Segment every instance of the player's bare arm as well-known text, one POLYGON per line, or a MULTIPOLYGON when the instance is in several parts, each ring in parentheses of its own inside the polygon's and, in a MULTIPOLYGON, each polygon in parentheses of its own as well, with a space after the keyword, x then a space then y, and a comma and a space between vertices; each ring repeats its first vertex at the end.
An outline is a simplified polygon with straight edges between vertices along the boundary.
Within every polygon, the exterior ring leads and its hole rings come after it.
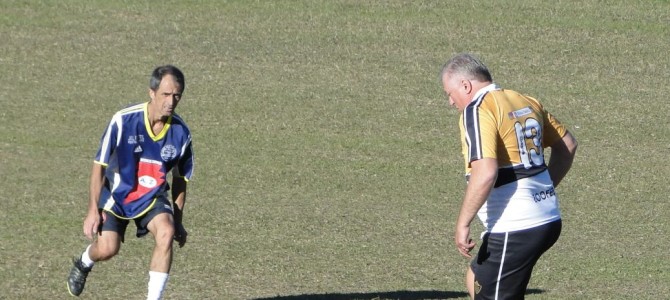
POLYGON ((93 163, 90 180, 89 193, 89 200, 87 212, 87 215, 84 221, 83 228, 84 233, 87 238, 92 240, 95 236, 99 225, 101 221, 99 212, 98 211, 98 206, 100 195, 104 182, 104 166, 97 163, 93 163))
POLYGON ((172 184, 172 198, 174 203, 173 207, 174 213, 175 239, 178 243, 179 247, 183 247, 186 242, 187 238, 187 232, 184 227, 182 222, 183 218, 183 212, 185 204, 186 199, 186 195, 187 183, 185 179, 181 177, 173 177, 172 184))
POLYGON ((456 225, 455 241, 458 251, 464 256, 470 258, 471 256, 470 251, 474 248, 475 244, 470 237, 470 225, 479 210, 486 201, 496 181, 498 172, 498 164, 496 159, 490 158, 485 158, 471 162, 471 172, 469 182, 467 186, 462 205, 456 225))
POLYGON ((575 155, 577 147, 577 142, 573 135, 568 131, 563 137, 552 145, 551 146, 551 155, 548 166, 548 171, 555 187, 559 185, 559 184, 571 168, 575 155))

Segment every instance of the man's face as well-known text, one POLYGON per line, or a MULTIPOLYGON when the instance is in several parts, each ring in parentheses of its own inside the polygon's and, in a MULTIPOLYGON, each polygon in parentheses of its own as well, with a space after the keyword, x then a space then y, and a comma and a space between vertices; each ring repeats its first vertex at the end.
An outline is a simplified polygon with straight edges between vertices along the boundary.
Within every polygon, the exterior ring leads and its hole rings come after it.
POLYGON ((173 75, 167 75, 162 78, 159 86, 155 91, 150 89, 151 106, 152 106, 154 112, 156 112, 156 116, 165 117, 171 116, 174 112, 182 96, 182 88, 173 75))
POLYGON ((456 107, 461 113, 468 104, 469 104, 472 99, 472 85, 470 81, 466 79, 462 76, 455 74, 445 74, 442 78, 443 89, 447 96, 450 105, 456 107))

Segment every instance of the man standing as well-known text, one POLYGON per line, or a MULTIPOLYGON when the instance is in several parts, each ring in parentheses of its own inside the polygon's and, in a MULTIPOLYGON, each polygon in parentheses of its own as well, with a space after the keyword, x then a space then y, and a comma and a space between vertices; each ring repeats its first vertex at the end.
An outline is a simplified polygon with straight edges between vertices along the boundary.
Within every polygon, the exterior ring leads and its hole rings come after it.
POLYGON ((194 164, 190 132, 184 121, 174 112, 181 99, 185 84, 184 74, 175 66, 168 65, 155 68, 150 79, 149 102, 133 105, 117 112, 112 118, 103 135, 91 172, 88 212, 83 224, 84 235, 93 241, 79 257, 74 259, 74 264, 68 277, 68 291, 75 296, 81 295, 87 276, 95 262, 108 260, 118 253, 128 224, 132 219, 137 227, 137 237, 141 237, 150 232, 156 240, 150 265, 148 289, 148 299, 160 299, 167 281, 172 261, 172 243, 175 239, 181 248, 186 242, 187 233, 182 224, 182 218, 186 195, 186 183, 192 177, 194 164), (167 184, 167 174, 172 170, 172 185, 167 184), (167 198, 170 190, 173 204, 167 198))
POLYGON ((470 238, 470 225, 476 214, 486 227, 477 256, 472 260, 465 281, 472 299, 523 299, 534 265, 543 253, 557 241, 561 230, 561 218, 555 189, 571 168, 578 143, 569 131, 535 99, 510 90, 502 89, 495 84, 487 67, 473 55, 465 53, 454 56, 443 67, 440 74, 443 88, 449 99, 449 103, 460 111, 460 128, 466 175, 467 185, 455 231, 455 241, 458 251, 464 256, 470 258, 475 244, 470 238), (552 150, 548 165, 545 164, 544 151, 548 146, 552 150))

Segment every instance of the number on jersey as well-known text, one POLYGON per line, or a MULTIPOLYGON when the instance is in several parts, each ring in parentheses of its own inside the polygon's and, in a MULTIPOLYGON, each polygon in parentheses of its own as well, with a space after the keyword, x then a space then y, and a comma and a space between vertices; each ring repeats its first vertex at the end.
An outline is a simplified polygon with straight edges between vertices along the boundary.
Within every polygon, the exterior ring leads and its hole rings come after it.
POLYGON ((544 156, 541 141, 542 143, 542 128, 539 122, 532 118, 527 118, 523 124, 517 121, 514 125, 519 149, 520 159, 526 169, 529 169, 535 166, 540 166, 544 164, 544 156))

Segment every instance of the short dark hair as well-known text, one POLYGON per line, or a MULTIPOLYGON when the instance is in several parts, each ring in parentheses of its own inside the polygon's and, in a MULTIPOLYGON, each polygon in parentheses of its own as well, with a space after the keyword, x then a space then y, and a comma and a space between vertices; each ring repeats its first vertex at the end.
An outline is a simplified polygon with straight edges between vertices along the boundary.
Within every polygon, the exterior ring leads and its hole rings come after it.
POLYGON ((180 69, 172 65, 163 65, 165 66, 160 66, 154 69, 151 75, 150 82, 150 90, 156 91, 158 88, 163 77, 167 75, 171 75, 175 77, 176 80, 180 85, 183 92, 185 88, 185 79, 184 75, 180 69))

